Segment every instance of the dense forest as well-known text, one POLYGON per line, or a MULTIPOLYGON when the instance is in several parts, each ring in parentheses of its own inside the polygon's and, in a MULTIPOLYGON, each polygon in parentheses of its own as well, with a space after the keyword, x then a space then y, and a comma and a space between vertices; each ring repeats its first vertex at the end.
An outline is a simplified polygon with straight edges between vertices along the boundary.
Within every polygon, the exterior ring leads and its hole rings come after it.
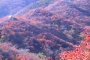
MULTIPOLYGON (((90 60, 90 1, 88 0, 39 0, 35 2, 32 0, 32 4, 31 2, 27 2, 29 3, 25 4, 26 3, 24 0, 21 1, 24 1, 23 3, 21 3, 22 7, 22 8, 19 9, 12 6, 10 5, 9 4, 7 8, 4 4, 2 9, 0 6, 0 8, 2 12, 0 12, 0 17, 1 15, 0 22, 0 60, 90 60), (9 6, 13 7, 11 10, 7 12, 9 6), (12 9, 14 8, 15 10, 12 9), (15 13, 12 13, 13 12, 15 13)), ((17 1, 16 5, 21 4, 16 0, 15 1, 15 2, 17 1)), ((3 3, 5 2, 3 1, 2 1, 3 3)), ((6 2, 5 4, 7 5, 6 2)), ((13 3, 12 4, 13 6, 13 3)))

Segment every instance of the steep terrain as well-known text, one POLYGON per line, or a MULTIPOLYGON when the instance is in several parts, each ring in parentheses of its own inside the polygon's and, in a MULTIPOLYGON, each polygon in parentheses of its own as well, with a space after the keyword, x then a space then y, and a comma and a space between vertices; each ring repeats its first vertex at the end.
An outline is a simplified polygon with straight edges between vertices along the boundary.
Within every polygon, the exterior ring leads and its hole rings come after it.
POLYGON ((32 2, 39 1, 37 0, 11 0, 13 1, 9 0, 0 0, 0 17, 2 17, 8 15, 12 15, 19 11, 19 10, 32 3, 32 2))
MULTIPOLYGON (((86 2, 83 1, 83 3, 78 3, 81 1, 75 0, 44 0, 40 0, 27 6, 21 10, 19 11, 15 14, 11 16, 7 16, 0 19, 1 28, 0 29, 0 40, 1 44, 0 46, 1 54, 6 53, 4 54, 8 54, 6 56, 4 55, 0 55, 5 57, 3 58, 1 57, 2 60, 4 59, 13 60, 22 60, 20 59, 24 58, 24 60, 33 60, 31 59, 38 60, 60 60, 60 53, 64 51, 69 51, 73 50, 78 46, 79 46, 82 39, 86 37, 86 32, 88 29, 88 34, 89 36, 90 28, 90 18, 89 7, 87 6, 88 9, 83 9, 86 8, 86 7, 81 4, 83 4, 87 2, 88 6, 89 1, 87 0, 86 1, 86 2), (24 53, 23 54, 21 49, 23 49, 23 52, 26 52, 24 53), (10 48, 8 51, 7 48, 10 48), (36 59, 34 59, 35 57, 36 55, 36 59), (6 47, 6 49, 3 48, 6 47), (27 55, 29 56, 24 56, 27 55), (31 57, 33 56, 34 58, 31 57), (9 44, 6 44, 7 43, 9 44), (27 50, 29 51, 26 51, 27 50), (12 52, 14 53, 11 53, 12 52), (21 57, 18 57, 19 56, 21 57)), ((63 55, 62 57, 64 57, 63 55)), ((62 60, 64 60, 63 58, 62 60)))

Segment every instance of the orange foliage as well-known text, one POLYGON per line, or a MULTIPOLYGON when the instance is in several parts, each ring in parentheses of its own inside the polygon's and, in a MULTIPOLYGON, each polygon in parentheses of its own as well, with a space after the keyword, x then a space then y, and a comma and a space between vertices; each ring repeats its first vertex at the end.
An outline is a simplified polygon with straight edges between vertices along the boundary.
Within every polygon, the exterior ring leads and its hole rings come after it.
POLYGON ((75 50, 67 51, 63 52, 60 54, 61 60, 90 60, 90 35, 86 35, 86 37, 82 40, 80 45, 75 48, 75 50))
POLYGON ((8 58, 4 59, 7 60, 8 60, 8 58))
POLYGON ((14 35, 16 33, 13 31, 11 31, 11 34, 14 35))
POLYGON ((7 29, 11 28, 11 25, 7 25, 6 28, 9 28, 7 29))
POLYGON ((26 60, 24 56, 20 54, 16 54, 16 60, 26 60))

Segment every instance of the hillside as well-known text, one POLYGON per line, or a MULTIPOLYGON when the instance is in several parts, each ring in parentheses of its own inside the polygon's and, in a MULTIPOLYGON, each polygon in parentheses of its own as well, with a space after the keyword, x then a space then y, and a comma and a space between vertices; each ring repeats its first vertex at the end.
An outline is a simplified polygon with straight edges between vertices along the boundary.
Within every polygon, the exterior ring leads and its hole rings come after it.
POLYGON ((13 1, 9 0, 0 0, 0 17, 3 17, 9 15, 13 15, 14 14, 26 6, 36 1, 39 1, 37 0, 18 0, 20 1, 16 0, 11 0, 13 1))
MULTIPOLYGON (((0 55, 1 53, 0 58, 2 60, 33 60, 66 60, 70 59, 68 57, 72 56, 73 58, 73 54, 75 56, 72 51, 76 51, 77 53, 79 52, 75 50, 79 49, 81 52, 82 54, 83 50, 81 50, 82 47, 80 46, 82 45, 84 44, 86 46, 83 42, 82 44, 82 41, 87 42, 89 42, 85 40, 90 40, 90 17, 89 4, 90 2, 87 0, 83 1, 77 0, 39 0, 39 1, 32 3, 29 5, 28 5, 16 13, 11 16, 7 16, 0 18, 0 51, 1 49, 0 55), (62 54, 66 53, 66 55, 65 56, 62 54), (68 52, 72 54, 71 55, 69 54, 68 53, 68 52), (87 3, 86 5, 84 4, 87 3), (64 57, 67 56, 66 58, 64 57), (78 48, 80 47, 80 49, 78 48)), ((74 58, 70 60, 74 60, 75 58, 74 58)), ((86 48, 90 49, 88 47, 86 48)), ((88 60, 88 58, 86 59, 87 60, 88 60)), ((90 44, 89 45, 86 45, 89 46, 90 44)), ((86 56, 84 57, 86 58, 86 56)), ((86 50, 85 51, 86 53, 86 50)))

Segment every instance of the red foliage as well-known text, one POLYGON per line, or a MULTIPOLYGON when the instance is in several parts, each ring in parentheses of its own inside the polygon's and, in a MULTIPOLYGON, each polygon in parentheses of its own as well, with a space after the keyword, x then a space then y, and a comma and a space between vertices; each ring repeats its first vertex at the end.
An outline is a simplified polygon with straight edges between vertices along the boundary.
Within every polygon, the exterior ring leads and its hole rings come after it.
POLYGON ((1 33, 2 35, 6 33, 5 32, 4 29, 1 33))
POLYGON ((63 52, 60 54, 61 60, 77 60, 75 59, 81 60, 85 60, 83 59, 88 60, 90 60, 90 35, 86 35, 86 37, 82 40, 80 45, 75 48, 75 50, 67 51, 63 52))

